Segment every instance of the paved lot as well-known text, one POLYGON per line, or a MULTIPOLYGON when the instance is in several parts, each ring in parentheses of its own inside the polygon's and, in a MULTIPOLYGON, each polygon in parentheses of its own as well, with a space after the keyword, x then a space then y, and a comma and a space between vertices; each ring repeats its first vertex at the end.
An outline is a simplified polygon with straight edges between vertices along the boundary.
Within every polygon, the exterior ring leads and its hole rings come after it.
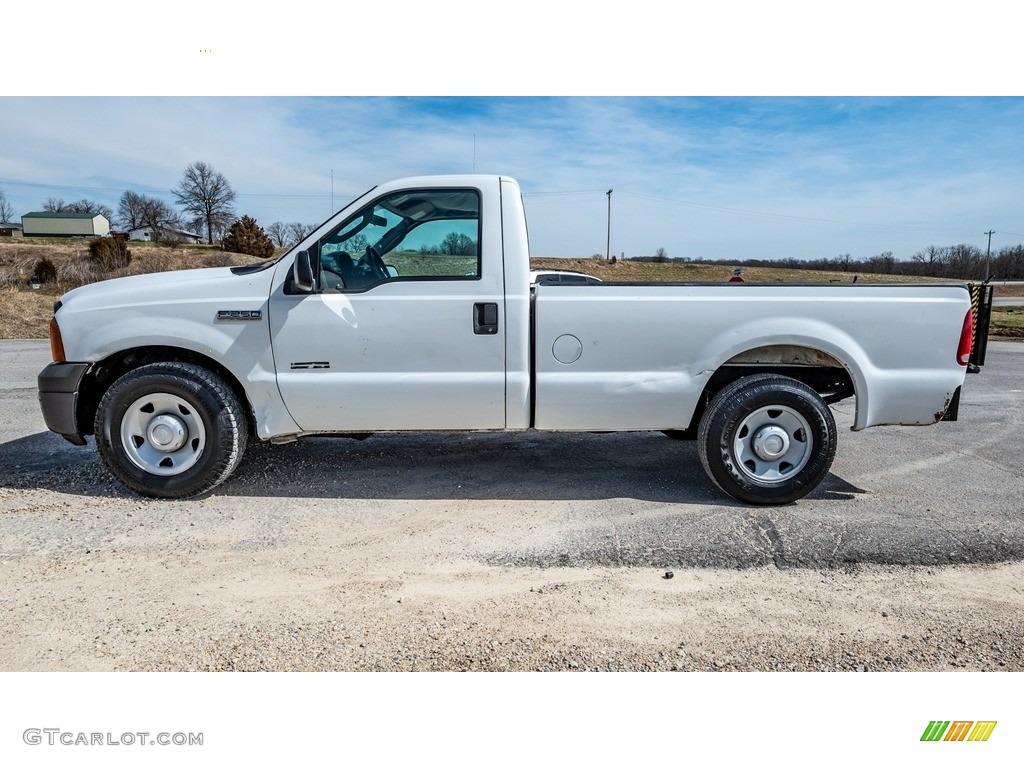
MULTIPOLYGON (((788 508, 761 510, 743 507, 722 496, 702 473, 693 444, 673 442, 654 432, 617 435, 549 434, 380 435, 362 442, 322 438, 287 446, 253 446, 236 475, 214 493, 216 497, 249 497, 276 507, 290 499, 388 502, 396 500, 571 503, 575 510, 559 538, 479 554, 488 564, 552 566, 622 565, 654 567, 721 566, 832 566, 850 562, 937 564, 995 562, 1024 556, 1020 493, 1024 488, 1024 451, 1014 449, 1024 435, 1024 345, 993 342, 985 373, 968 378, 959 421, 926 428, 895 427, 849 432, 854 406, 845 402, 835 407, 841 437, 837 459, 828 480, 808 499, 788 508), (659 514, 636 517, 636 511, 653 509, 659 514)), ((86 500, 137 498, 109 480, 92 445, 80 449, 45 431, 36 401, 34 376, 48 361, 48 347, 39 342, 4 342, 0 350, 0 459, 6 487, 59 492, 86 500)))
POLYGON ((958 423, 850 432, 853 404, 835 406, 841 441, 832 473, 814 494, 792 506, 769 509, 746 508, 722 496, 703 474, 693 446, 655 434, 378 435, 364 441, 313 439, 288 446, 252 446, 237 474, 205 500, 163 503, 133 496, 107 476, 92 445, 80 449, 45 431, 36 400, 34 376, 49 359, 44 342, 0 343, 0 614, 8 627, 0 641, 0 669, 857 669, 1021 669, 1022 591, 1024 458, 1018 447, 1024 437, 1024 346, 993 341, 985 373, 968 378, 958 423))

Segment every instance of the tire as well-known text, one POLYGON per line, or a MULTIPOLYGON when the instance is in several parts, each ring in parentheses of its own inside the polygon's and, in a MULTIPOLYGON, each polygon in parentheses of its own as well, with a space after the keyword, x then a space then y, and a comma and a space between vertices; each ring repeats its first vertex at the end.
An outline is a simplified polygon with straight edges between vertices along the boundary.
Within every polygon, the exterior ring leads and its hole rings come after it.
POLYGON ((178 362, 166 362, 147 365, 129 372, 114 382, 105 393, 98 406, 94 427, 98 450, 108 468, 117 479, 142 495, 163 498, 185 498, 202 494, 224 481, 236 468, 245 450, 248 435, 246 418, 238 398, 219 376, 198 365, 178 362))
POLYGON ((705 471, 721 490, 741 502, 756 505, 782 505, 798 500, 815 489, 831 468, 836 449, 836 427, 830 408, 810 386, 791 378, 773 374, 755 374, 737 380, 719 392, 711 401, 700 422, 697 447, 705 471))

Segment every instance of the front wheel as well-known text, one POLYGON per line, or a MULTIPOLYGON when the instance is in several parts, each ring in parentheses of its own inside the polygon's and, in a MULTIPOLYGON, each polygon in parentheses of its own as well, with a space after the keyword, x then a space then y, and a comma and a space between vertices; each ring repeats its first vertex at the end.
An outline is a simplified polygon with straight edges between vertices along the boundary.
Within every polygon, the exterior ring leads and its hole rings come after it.
POLYGON ((94 428, 99 452, 111 472, 126 485, 143 495, 167 498, 185 498, 203 493, 225 480, 240 462, 247 440, 247 423, 238 398, 219 376, 202 367, 187 363, 167 362, 147 365, 127 373, 112 384, 103 396, 97 410, 94 428))
POLYGON ((828 406, 810 386, 791 378, 773 374, 759 374, 741 378, 720 391, 712 400, 702 417, 698 437, 698 450, 705 470, 718 487, 737 500, 755 505, 781 505, 800 499, 817 487, 830 468, 836 452, 836 431, 834 419, 828 406))

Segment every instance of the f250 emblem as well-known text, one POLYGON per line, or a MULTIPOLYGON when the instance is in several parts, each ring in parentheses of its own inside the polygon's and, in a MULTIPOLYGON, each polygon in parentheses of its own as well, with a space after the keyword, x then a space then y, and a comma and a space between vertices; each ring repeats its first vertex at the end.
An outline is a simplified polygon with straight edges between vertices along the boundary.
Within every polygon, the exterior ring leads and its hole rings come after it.
POLYGON ((217 320, 244 321, 257 321, 261 320, 262 314, 262 310, 219 310, 217 313, 217 320))

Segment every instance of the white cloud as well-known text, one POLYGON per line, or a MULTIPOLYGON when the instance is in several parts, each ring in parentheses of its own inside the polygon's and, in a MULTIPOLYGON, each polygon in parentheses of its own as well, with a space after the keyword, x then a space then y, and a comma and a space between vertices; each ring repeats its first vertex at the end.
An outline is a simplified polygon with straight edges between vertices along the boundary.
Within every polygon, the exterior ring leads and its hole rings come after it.
POLYGON ((1024 232, 1019 205, 1024 158, 1012 129, 1024 110, 1020 99, 895 100, 505 99, 480 100, 363 98, 130 98, 41 97, 0 99, 0 185, 19 214, 40 207, 48 196, 98 199, 114 207, 123 188, 169 195, 186 164, 203 159, 225 174, 239 194, 238 209, 266 224, 276 220, 318 222, 330 215, 332 170, 336 208, 378 181, 409 175, 477 171, 517 176, 524 187, 536 255, 586 256, 605 250, 607 189, 613 193, 613 250, 639 256, 664 246, 670 254, 698 257, 871 255, 885 249, 904 257, 927 245, 980 241, 984 229, 1024 232))

